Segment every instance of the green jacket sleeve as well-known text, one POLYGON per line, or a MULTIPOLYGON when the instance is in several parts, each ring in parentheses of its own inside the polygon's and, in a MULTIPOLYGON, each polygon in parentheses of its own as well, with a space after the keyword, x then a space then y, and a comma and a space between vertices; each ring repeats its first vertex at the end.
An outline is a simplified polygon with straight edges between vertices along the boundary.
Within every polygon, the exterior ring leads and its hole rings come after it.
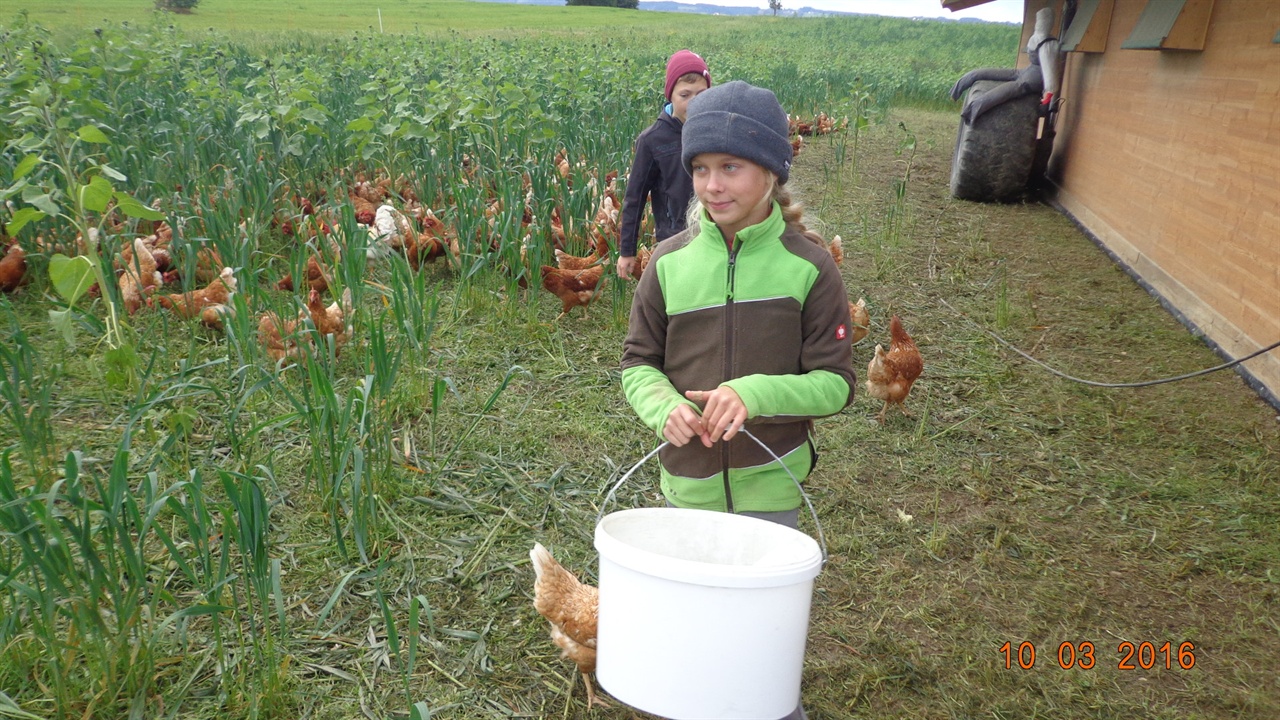
POLYGON ((696 404, 681 396, 664 374, 656 368, 646 365, 635 365, 624 370, 622 374, 622 386, 627 399, 643 423, 654 431, 661 438, 666 421, 672 411, 680 404, 685 404, 696 408, 696 404))
POLYGON ((642 422, 653 430, 660 438, 668 416, 681 403, 696 408, 696 404, 681 395, 661 368, 665 367, 667 327, 666 307, 655 267, 658 253, 650 264, 651 271, 644 273, 633 297, 628 334, 624 342, 621 363, 624 394, 642 422))
POLYGON ((852 402, 856 378, 852 365, 852 348, 848 336, 851 325, 846 290, 838 269, 825 252, 819 255, 819 272, 805 299, 802 315, 802 342, 799 375, 749 375, 723 383, 734 389, 747 407, 749 418, 764 420, 775 418, 784 421, 833 415, 852 402))
POLYGON ((755 375, 734 379, 723 384, 733 389, 746 405, 749 419, 777 417, 788 420, 823 417, 838 413, 846 404, 846 399, 852 395, 847 380, 839 374, 824 370, 816 370, 802 375, 755 375))

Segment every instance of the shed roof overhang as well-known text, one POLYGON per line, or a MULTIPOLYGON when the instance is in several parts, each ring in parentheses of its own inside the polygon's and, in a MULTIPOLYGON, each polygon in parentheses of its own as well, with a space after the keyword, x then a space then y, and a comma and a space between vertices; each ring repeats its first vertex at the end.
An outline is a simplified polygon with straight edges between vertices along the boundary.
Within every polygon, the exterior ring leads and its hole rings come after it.
POLYGON ((955 11, 967 9, 978 5, 985 4, 993 0, 942 0, 942 5, 944 9, 954 12, 955 11))

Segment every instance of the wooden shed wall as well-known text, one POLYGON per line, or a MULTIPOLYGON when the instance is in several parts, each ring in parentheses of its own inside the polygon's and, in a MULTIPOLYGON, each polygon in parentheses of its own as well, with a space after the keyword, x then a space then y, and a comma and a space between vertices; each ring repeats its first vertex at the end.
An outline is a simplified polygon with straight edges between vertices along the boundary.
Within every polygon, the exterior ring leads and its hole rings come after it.
MULTIPOLYGON (((1243 356, 1280 340, 1280 45, 1272 42, 1280 25, 1280 1, 1215 0, 1203 51, 1127 50, 1120 48, 1140 17, 1145 0, 1115 0, 1105 52, 1068 54, 1061 95, 1064 100, 1050 172, 1061 206, 1190 322, 1233 357, 1243 356)), ((1275 397, 1280 397, 1280 348, 1246 363, 1244 368, 1275 397)), ((1044 0, 1028 0, 1025 39, 1044 0)))

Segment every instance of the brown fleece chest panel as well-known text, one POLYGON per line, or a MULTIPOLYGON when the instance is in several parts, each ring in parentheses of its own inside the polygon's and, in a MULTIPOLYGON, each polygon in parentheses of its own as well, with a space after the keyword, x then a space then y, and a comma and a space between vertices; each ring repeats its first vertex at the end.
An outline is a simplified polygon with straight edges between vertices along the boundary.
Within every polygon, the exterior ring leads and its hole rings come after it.
POLYGON ((800 373, 799 357, 795 350, 801 343, 801 306, 791 297, 740 302, 682 313, 670 318, 664 371, 679 391, 713 389, 726 380, 756 374, 784 375, 800 373), (726 364, 725 355, 727 349, 733 353, 726 364))

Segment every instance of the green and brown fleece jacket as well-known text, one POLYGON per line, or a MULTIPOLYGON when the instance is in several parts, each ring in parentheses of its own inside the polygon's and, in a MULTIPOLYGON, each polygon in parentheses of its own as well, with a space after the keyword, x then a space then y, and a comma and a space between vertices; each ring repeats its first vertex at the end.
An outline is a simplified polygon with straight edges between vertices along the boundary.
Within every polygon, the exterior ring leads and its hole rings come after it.
MULTIPOLYGON (((711 390, 723 384, 735 389, 748 409, 747 429, 783 459, 797 478, 804 478, 812 468, 810 433, 813 419, 835 414, 852 401, 856 379, 852 364, 848 302, 843 281, 829 251, 800 234, 787 229, 778 205, 763 223, 740 230, 730 251, 716 224, 704 215, 699 228, 690 228, 658 244, 635 293, 621 364, 624 394, 643 422, 660 436, 669 413, 680 403, 694 405, 682 395, 687 390, 711 390)), ((668 445, 660 454, 662 492, 674 506, 736 512, 774 512, 795 509, 802 503, 799 491, 785 471, 752 439, 742 434, 708 449, 696 440, 680 448, 668 445)))

